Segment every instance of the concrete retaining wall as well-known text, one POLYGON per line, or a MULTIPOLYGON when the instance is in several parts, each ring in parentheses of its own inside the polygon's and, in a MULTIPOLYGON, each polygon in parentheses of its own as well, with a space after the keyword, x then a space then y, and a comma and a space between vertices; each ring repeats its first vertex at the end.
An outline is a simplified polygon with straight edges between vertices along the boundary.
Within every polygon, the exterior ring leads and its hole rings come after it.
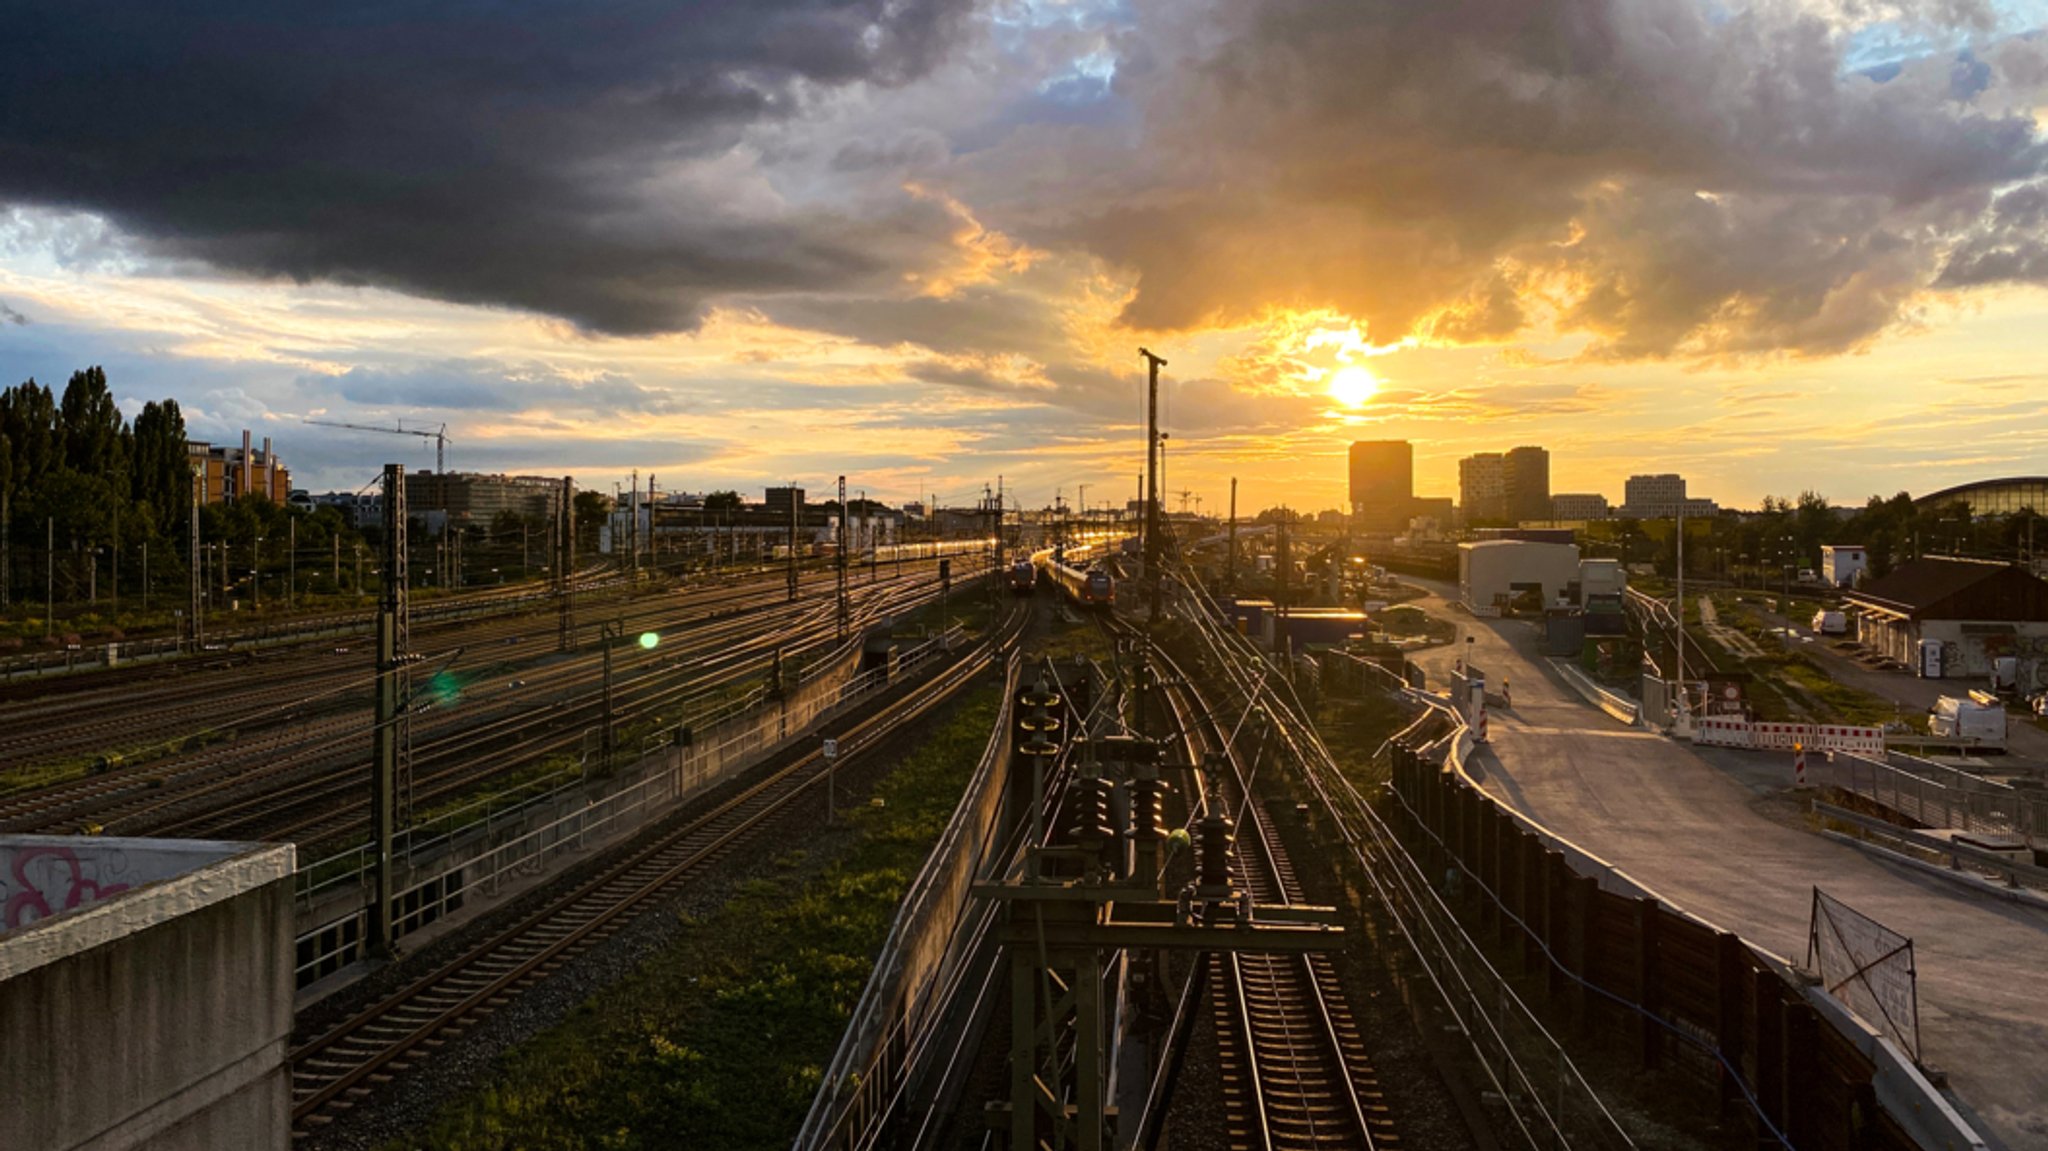
POLYGON ((291 880, 295 849, 282 846, 59 837, 6 837, 0 844, 14 899, 24 892, 19 875, 29 876, 43 901, 67 902, 72 880, 98 891, 0 936, 0 1148, 48 1151, 148 1149, 152 1151, 283 1151, 290 1146, 290 1079, 285 1059, 293 1015, 291 880))

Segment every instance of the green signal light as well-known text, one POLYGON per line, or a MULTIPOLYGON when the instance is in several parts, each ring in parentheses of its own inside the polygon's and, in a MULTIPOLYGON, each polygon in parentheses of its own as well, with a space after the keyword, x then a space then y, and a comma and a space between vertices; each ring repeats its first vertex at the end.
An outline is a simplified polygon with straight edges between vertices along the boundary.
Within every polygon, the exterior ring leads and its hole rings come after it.
POLYGON ((639 646, 647 650, 653 650, 659 644, 659 635, 653 632, 644 632, 639 637, 639 646))

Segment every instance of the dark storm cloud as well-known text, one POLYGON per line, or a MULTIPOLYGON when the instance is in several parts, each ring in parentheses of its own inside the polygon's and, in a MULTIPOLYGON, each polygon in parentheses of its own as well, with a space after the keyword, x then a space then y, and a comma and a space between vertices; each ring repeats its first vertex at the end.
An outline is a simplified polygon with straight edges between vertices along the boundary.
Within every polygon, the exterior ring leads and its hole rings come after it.
POLYGON ((82 5, 31 1, 9 7, 0 103, 0 201, 86 210, 109 217, 159 257, 183 257, 260 275, 380 286, 463 302, 532 309, 604 331, 641 332, 692 326, 708 300, 727 292, 815 291, 887 284, 943 247, 950 225, 938 209, 899 199, 878 207, 785 205, 751 179, 697 169, 731 149, 748 127, 787 121, 843 85, 902 85, 924 74, 958 41, 971 0, 810 0, 443 3, 282 6, 231 0, 200 5, 134 0, 82 5))
MULTIPOLYGON (((2007 40, 1986 51, 1905 60, 1882 81, 1846 68, 1847 37, 1823 14, 1776 2, 1720 10, 1682 0, 1475 0, 1228 0, 1204 5, 1148 0, 1121 48, 1116 91, 1140 108, 1139 159, 1113 176, 1090 172, 1062 215, 1021 194, 987 215, 1079 241, 1141 277, 1125 319, 1144 328, 1177 328, 1254 318, 1265 305, 1333 306, 1368 320, 1376 340, 1429 331, 1457 338, 1499 338, 1524 320, 1501 278, 1576 304, 1568 322, 1598 336, 1593 355, 1614 357, 1844 351, 1894 323, 2002 187, 2040 174, 2045 152, 2027 110, 2041 85, 2040 45, 2007 40)), ((1933 27, 1982 28, 1989 17, 1983 5, 1844 6, 1836 17, 1890 16, 1933 27)), ((1030 166, 993 155, 970 161, 988 197, 1028 184, 1030 166)), ((1103 146, 1103 136, 1076 130, 1051 147, 1039 132, 1031 159, 1103 146)))
POLYGON ((10 306, 3 301, 0 301, 0 324, 8 324, 18 326, 25 326, 30 322, 24 314, 10 306))
POLYGON ((588 380, 569 378, 547 368, 461 360, 397 369, 358 367, 336 376, 310 375, 299 377, 298 386, 315 405, 333 398, 366 409, 430 409, 438 411, 512 413, 535 410, 641 416, 675 414, 686 410, 686 405, 666 391, 642 386, 610 372, 588 380))

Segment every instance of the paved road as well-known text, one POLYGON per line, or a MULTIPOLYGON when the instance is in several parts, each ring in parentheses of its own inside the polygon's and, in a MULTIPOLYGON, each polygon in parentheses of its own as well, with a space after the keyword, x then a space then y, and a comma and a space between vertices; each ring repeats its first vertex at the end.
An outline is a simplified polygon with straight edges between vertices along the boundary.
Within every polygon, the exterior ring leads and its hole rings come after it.
MULTIPOLYGON (((1625 728, 1575 695, 1539 655, 1535 627, 1519 621, 1476 620, 1445 604, 1439 595, 1416 605, 1459 623, 1475 638, 1473 657, 1497 693, 1503 676, 1511 680, 1514 708, 1490 711, 1491 745, 1476 758, 1489 792, 1608 861, 1678 906, 1796 962, 1804 957, 1813 885, 1915 940, 1924 1059, 1946 1073, 1966 1113, 1975 1112, 1981 1128, 2013 1150, 2048 1147, 2048 912, 1998 901, 1913 869, 1895 866, 1804 829, 1792 800, 1767 754, 1714 749, 1707 754, 1644 730, 1625 728)), ((1447 646, 1419 658, 1435 685, 1442 685, 1457 653, 1447 646)))

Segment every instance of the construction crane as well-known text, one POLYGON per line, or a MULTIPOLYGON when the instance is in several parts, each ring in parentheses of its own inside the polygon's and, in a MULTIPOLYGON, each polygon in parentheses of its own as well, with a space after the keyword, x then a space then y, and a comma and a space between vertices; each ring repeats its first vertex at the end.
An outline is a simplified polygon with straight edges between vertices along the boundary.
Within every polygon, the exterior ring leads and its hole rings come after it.
POLYGON ((411 435, 434 440, 436 448, 436 474, 445 473, 446 425, 442 424, 432 431, 367 425, 312 419, 307 419, 307 424, 381 433, 411 435))
POLYGON ((356 424, 334 421, 307 419, 307 424, 378 433, 408 435, 431 439, 435 442, 436 462, 434 489, 438 494, 439 511, 442 518, 442 526, 437 546, 439 582, 445 588, 457 582, 455 574, 451 570, 450 558, 445 453, 447 437, 445 422, 432 431, 356 424))

